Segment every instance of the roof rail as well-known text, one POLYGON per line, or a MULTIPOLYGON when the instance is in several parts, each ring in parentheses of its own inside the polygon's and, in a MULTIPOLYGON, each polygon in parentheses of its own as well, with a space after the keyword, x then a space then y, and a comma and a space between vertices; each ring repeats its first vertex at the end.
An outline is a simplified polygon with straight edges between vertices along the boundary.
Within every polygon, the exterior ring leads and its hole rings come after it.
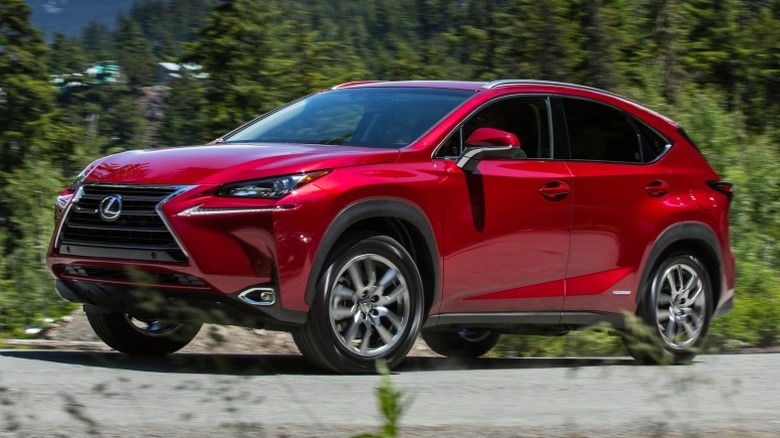
POLYGON ((384 82, 386 81, 376 80, 360 80, 358 81, 352 81, 343 83, 332 87, 331 90, 336 90, 344 88, 366 84, 384 82))
POLYGON ((505 79, 501 80, 497 80, 484 84, 483 88, 488 89, 492 89, 506 86, 519 85, 543 85, 562 86, 601 93, 640 105, 642 105, 631 99, 616 93, 606 90, 594 87, 571 83, 555 81, 524 79, 505 79))
POLYGON ((496 80, 485 84, 482 88, 488 89, 492 89, 506 86, 517 85, 545 85, 564 86, 609 93, 607 90, 597 88, 578 84, 556 81, 525 79, 504 79, 500 80, 496 80))

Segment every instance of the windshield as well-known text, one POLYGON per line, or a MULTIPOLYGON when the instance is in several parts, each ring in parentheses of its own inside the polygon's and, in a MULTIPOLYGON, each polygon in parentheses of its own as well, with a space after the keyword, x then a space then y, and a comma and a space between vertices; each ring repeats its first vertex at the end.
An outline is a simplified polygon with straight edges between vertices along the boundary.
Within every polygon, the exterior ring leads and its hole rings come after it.
POLYGON ((396 148, 404 146, 417 139, 447 114, 474 93, 462 90, 407 88, 357 88, 330 91, 316 94, 291 104, 253 122, 227 138, 226 142, 292 143, 361 146, 381 148, 396 148))

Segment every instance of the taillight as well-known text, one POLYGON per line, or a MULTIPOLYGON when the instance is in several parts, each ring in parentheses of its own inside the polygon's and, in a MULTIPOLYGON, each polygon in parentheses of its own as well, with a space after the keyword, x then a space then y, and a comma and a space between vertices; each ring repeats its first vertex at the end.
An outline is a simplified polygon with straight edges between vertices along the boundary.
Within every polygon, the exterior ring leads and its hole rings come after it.
POLYGON ((733 196, 733 191, 734 187, 733 183, 725 181, 717 180, 710 180, 712 181, 707 181, 707 185, 711 188, 726 195, 730 201, 733 196))

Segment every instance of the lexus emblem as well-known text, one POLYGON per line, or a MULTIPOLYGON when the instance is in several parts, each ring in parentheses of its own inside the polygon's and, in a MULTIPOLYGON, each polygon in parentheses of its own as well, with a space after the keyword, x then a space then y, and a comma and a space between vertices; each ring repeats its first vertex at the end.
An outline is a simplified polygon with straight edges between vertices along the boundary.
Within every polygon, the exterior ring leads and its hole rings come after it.
POLYGON ((99 215, 104 221, 111 222, 117 220, 121 214, 122 208, 122 200, 121 196, 117 194, 113 194, 103 198, 100 203, 98 211, 99 215))

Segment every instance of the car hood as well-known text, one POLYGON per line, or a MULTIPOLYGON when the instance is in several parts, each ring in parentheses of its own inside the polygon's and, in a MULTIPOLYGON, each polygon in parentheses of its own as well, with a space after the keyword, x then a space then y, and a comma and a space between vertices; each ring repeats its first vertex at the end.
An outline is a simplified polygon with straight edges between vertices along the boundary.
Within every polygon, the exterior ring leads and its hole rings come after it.
POLYGON ((213 145, 137 151, 129 151, 106 157, 86 177, 86 182, 142 184, 216 184, 282 175, 360 165, 394 162, 400 152, 396 149, 379 149, 326 145, 264 144, 219 144, 213 145))

